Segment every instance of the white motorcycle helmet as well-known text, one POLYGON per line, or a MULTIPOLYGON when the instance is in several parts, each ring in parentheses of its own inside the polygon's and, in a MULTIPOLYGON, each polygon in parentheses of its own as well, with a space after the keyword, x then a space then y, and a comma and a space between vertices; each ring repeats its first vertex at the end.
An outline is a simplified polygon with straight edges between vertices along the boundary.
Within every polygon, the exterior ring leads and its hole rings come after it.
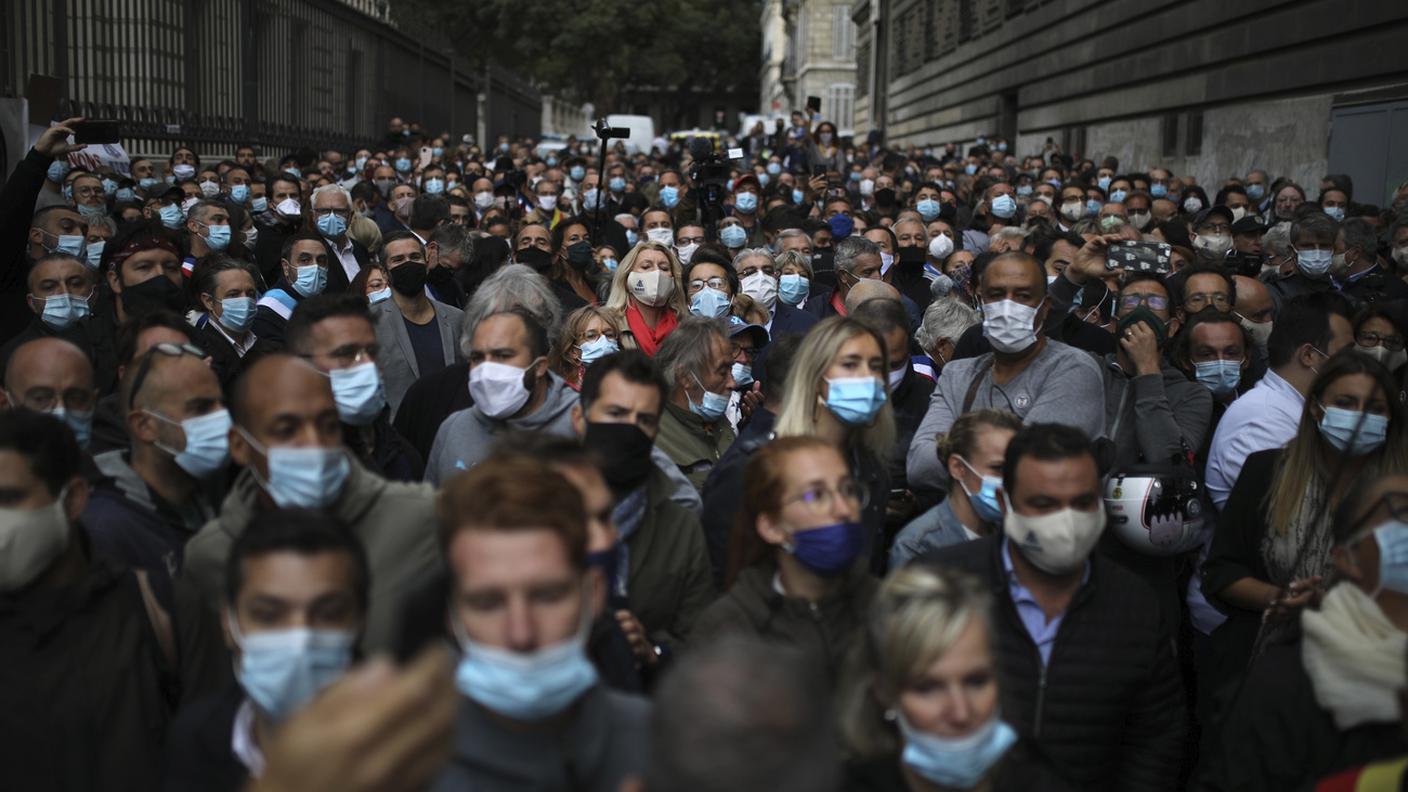
POLYGON ((1201 495, 1201 488, 1191 470, 1176 470, 1171 467, 1139 466, 1110 476, 1106 481, 1104 498, 1110 525, 1122 542, 1138 553, 1154 556, 1173 556, 1188 552, 1199 547, 1204 542, 1205 515, 1201 495))

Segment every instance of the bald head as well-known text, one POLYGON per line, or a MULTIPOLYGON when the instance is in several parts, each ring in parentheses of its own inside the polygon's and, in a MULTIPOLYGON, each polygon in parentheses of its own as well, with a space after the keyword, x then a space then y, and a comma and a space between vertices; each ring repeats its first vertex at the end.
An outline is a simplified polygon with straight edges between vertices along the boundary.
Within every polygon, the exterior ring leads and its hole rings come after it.
POLYGON ((895 287, 881 280, 869 279, 863 279, 852 286, 845 299, 845 307, 848 314, 865 301, 878 298, 894 300, 901 303, 900 293, 895 287))
POLYGON ((94 390, 94 376, 91 362, 81 349, 69 341, 51 337, 32 340, 20 345, 11 355, 4 372, 4 385, 13 397, 23 400, 25 392, 30 389, 44 387, 54 388, 59 392, 71 387, 78 387, 90 391, 94 390))
POLYGON ((1233 277, 1235 288, 1235 305, 1237 313, 1252 322, 1264 322, 1272 319, 1273 303, 1272 297, 1266 285, 1258 279, 1239 275, 1233 277))
POLYGON ((235 388, 232 415, 236 427, 230 433, 230 451, 232 460, 237 464, 251 468, 267 482, 269 474, 268 450, 272 448, 340 448, 342 444, 342 428, 328 377, 305 360, 285 354, 263 356, 243 373, 235 388))

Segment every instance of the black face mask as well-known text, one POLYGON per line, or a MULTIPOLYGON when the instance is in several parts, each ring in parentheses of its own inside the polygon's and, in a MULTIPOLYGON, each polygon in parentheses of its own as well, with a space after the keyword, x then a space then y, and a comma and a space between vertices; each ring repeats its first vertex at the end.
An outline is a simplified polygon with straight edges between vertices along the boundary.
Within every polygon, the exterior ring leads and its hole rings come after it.
POLYGON ((516 251, 513 255, 515 262, 528 266, 540 274, 545 274, 549 271, 551 264, 551 255, 537 248, 528 248, 516 251))
POLYGON ((125 287, 120 295, 123 307, 129 319, 140 316, 144 316, 157 310, 168 310, 179 314, 184 313, 186 306, 185 298, 180 287, 162 274, 141 283, 125 287))
POLYGON ((877 205, 883 207, 888 207, 894 205, 896 197, 895 189, 885 188, 884 189, 876 190, 874 194, 875 200, 877 205))
POLYGON ((445 266, 439 266, 428 270, 426 278, 429 283, 434 286, 443 286, 451 282, 454 278, 454 272, 445 266))
POLYGON ((421 262, 406 261, 390 271, 390 277, 393 289, 404 296, 413 297, 423 292, 428 275, 427 265, 421 262))
POLYGON ((922 267, 926 260, 926 248, 921 246, 903 246, 898 248, 898 254, 896 260, 899 265, 903 267, 922 267))
POLYGON ((645 482, 652 468, 651 451, 654 443, 639 427, 633 424, 588 422, 583 440, 584 446, 599 456, 602 462, 604 475, 613 492, 618 496, 633 490, 645 482))
POLYGON ((567 247, 567 261, 577 271, 585 273, 590 269, 593 263, 592 248, 590 242, 580 241, 567 247))

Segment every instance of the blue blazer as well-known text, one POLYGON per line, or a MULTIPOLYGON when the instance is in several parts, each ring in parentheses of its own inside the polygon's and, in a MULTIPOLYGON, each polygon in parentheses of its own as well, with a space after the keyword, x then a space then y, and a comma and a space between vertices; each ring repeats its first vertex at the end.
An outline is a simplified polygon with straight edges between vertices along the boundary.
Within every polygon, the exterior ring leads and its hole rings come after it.
POLYGON ((769 333, 770 340, 787 335, 805 335, 807 331, 819 321, 818 317, 801 309, 786 304, 779 301, 775 305, 775 310, 769 333))

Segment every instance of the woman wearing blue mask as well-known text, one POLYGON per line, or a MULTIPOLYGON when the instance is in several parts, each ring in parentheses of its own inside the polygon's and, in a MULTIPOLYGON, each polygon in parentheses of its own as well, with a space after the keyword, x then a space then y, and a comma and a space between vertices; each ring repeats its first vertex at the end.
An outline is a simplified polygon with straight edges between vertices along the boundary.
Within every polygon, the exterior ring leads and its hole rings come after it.
POLYGON ((841 730, 851 758, 846 788, 900 792, 931 792, 936 790, 1047 791, 1070 789, 1048 762, 1002 718, 990 597, 978 580, 958 572, 922 566, 910 566, 893 573, 878 589, 841 692, 841 730))
POLYGON ((684 279, 690 311, 693 315, 709 318, 723 318, 730 315, 734 296, 738 290, 737 276, 730 265, 718 261, 714 249, 706 247, 697 252, 689 265, 685 270, 684 279))
POLYGON ((371 263, 362 270, 349 286, 349 291, 366 295, 369 305, 375 305, 390 299, 392 295, 391 283, 389 273, 383 265, 376 263, 371 263))
POLYGON ((726 594, 702 613, 691 634, 691 640, 708 641, 729 633, 753 636, 798 647, 818 667, 825 668, 832 682, 838 681, 847 652, 862 628, 863 615, 877 585, 864 564, 866 537, 859 520, 865 494, 851 475, 846 460, 834 446, 818 437, 788 437, 774 441, 756 453, 746 466, 742 508, 731 541, 726 594))
POLYGON ((1202 589, 1211 602, 1222 605, 1229 618, 1211 634, 1211 658, 1216 665, 1214 680, 1225 680, 1245 668, 1254 651, 1292 634, 1301 610, 1324 594, 1324 581, 1331 572, 1331 536, 1326 523, 1356 480, 1408 472, 1408 420, 1388 372, 1380 363, 1350 349, 1322 364, 1307 393, 1296 436, 1286 446, 1249 455, 1222 510, 1203 572, 1202 589))
POLYGON ((939 438, 936 450, 949 476, 947 495, 944 500, 912 521, 897 535, 889 554, 891 568, 896 569, 933 550, 988 535, 1002 523, 998 492, 1001 488, 1002 467, 1007 444, 1021 426, 1021 419, 1008 411, 983 409, 962 414, 954 423, 947 434, 939 438))
MULTIPOLYGON (((623 344, 622 321, 618 312, 598 306, 585 306, 570 313, 564 321, 560 337, 549 358, 550 369, 560 375, 566 383, 575 390, 580 390, 582 376, 588 366, 603 357, 621 351, 623 344)), ((633 348, 633 342, 626 341, 633 348)))

